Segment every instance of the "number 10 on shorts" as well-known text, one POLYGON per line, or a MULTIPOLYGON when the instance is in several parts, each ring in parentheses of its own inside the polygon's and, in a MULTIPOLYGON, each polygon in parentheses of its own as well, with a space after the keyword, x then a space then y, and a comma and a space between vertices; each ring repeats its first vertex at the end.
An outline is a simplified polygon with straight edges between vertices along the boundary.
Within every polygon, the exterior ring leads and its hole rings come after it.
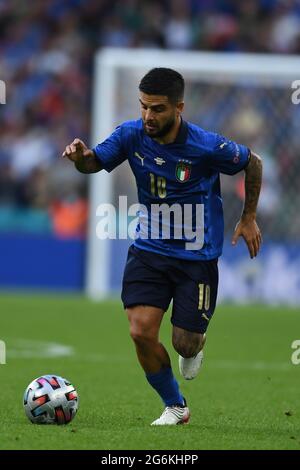
POLYGON ((210 307, 210 285, 200 284, 198 285, 199 289, 199 295, 198 310, 202 311, 203 309, 206 311, 208 311, 210 307))

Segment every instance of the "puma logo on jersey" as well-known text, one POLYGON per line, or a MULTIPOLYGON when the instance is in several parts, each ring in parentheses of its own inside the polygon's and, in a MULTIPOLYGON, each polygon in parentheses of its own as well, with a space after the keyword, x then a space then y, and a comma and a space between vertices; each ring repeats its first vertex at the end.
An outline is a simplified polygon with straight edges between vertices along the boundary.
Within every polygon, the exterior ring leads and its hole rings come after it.
POLYGON ((137 152, 135 152, 134 155, 135 156, 141 160, 142 164, 143 167, 144 164, 144 158, 146 158, 142 156, 137 152))
POLYGON ((223 143, 219 146, 221 149, 228 144, 225 142, 223 143))

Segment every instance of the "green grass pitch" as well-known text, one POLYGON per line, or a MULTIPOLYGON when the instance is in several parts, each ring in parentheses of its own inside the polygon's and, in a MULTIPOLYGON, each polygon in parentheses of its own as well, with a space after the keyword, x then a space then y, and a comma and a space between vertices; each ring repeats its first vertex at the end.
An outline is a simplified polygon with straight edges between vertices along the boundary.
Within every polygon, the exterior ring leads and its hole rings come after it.
POLYGON ((254 306, 218 306, 208 332, 203 369, 194 381, 185 381, 179 376, 176 353, 172 349, 170 339, 170 314, 166 313, 160 336, 171 356, 174 371, 191 409, 191 420, 188 426, 162 427, 150 427, 150 423, 159 416, 163 408, 160 399, 148 385, 136 359, 133 345, 129 336, 127 320, 119 300, 100 303, 93 303, 81 297, 12 295, 1 294, 0 299, 0 339, 5 341, 7 352, 6 365, 0 365, 0 449, 91 449, 124 450, 241 449, 300 449, 300 365, 293 365, 291 361, 293 340, 300 339, 300 309, 254 306), (79 411, 73 422, 65 426, 40 426, 31 424, 24 414, 22 402, 24 389, 35 377, 52 373, 66 377, 77 387, 80 397, 79 411), (58 357, 58 345, 64 346, 69 355, 58 357))

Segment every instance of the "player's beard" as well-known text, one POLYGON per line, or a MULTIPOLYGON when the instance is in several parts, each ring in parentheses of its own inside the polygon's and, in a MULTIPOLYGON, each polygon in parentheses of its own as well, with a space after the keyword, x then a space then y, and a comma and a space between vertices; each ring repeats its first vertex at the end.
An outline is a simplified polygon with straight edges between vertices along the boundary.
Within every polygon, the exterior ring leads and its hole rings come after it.
POLYGON ((147 135, 152 138, 160 138, 166 136, 172 129, 175 125, 176 121, 176 117, 175 116, 171 118, 160 128, 156 128, 156 129, 152 131, 148 131, 146 127, 145 126, 145 121, 144 124, 144 130, 147 135))

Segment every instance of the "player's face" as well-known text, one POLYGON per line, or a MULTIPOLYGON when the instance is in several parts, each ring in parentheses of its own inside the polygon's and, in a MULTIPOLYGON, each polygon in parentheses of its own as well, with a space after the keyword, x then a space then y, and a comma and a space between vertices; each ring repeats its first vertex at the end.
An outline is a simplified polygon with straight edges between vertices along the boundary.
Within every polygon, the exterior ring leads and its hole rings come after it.
POLYGON ((180 115, 183 107, 183 103, 174 104, 170 103, 167 96, 159 95, 148 95, 141 92, 140 95, 141 112, 146 134, 153 138, 166 136, 174 128, 177 119, 180 115))

